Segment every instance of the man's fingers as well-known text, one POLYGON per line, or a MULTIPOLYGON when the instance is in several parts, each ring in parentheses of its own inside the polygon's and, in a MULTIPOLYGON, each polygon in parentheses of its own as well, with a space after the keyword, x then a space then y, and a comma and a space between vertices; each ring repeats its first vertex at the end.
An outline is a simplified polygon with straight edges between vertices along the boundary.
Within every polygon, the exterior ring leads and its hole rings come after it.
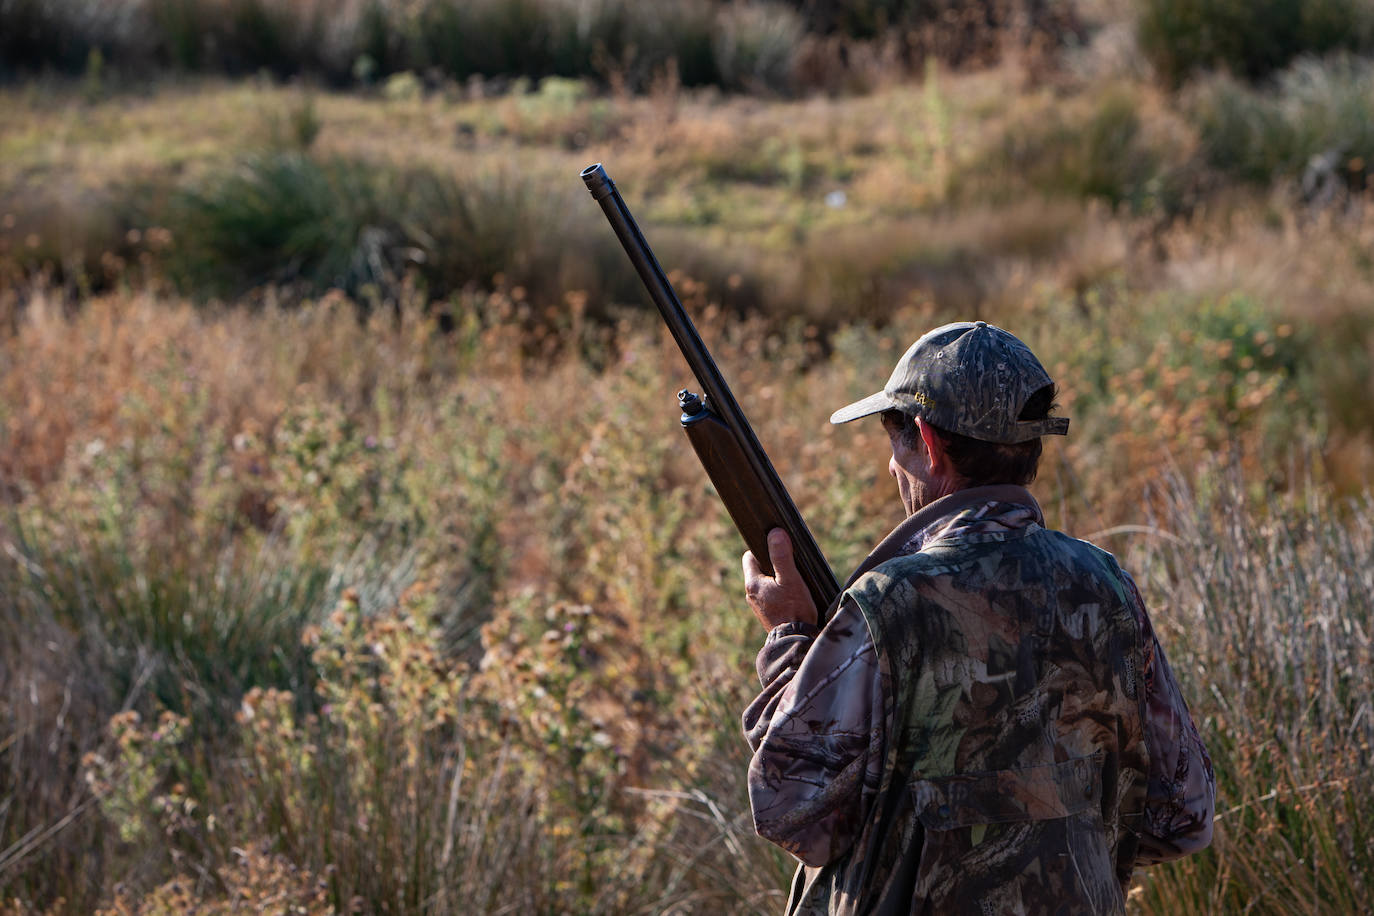
POLYGON ((781 584, 791 580, 794 576, 795 570, 790 539, 783 528, 774 528, 769 532, 767 540, 768 544, 769 557, 774 573, 774 578, 781 584))
POLYGON ((744 577, 746 582, 763 575, 763 573, 757 559, 751 551, 746 551, 743 556, 742 563, 744 577))
POLYGON ((783 623, 794 621, 814 624, 817 619, 816 607, 795 565, 792 545, 786 531, 777 527, 767 534, 768 558, 773 568, 772 576, 764 571, 758 557, 751 550, 742 556, 746 597, 755 615, 765 627, 770 629, 783 623))

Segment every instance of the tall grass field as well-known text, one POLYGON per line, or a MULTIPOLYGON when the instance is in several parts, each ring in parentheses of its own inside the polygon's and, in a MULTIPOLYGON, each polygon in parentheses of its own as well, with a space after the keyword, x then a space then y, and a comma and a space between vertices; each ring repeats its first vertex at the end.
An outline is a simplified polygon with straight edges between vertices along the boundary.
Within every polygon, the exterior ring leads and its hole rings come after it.
POLYGON ((739 538, 679 430, 676 391, 694 383, 577 172, 601 160, 622 190, 833 567, 843 575, 901 518, 880 424, 830 427, 830 411, 876 389, 912 339, 943 321, 983 318, 1025 338, 1059 384, 1071 435, 1048 445, 1034 489, 1050 524, 1111 549, 1134 574, 1211 755, 1219 784, 1214 843, 1204 854, 1136 872, 1130 913, 1368 914, 1374 876, 1374 230, 1367 178, 1374 155, 1368 11, 1359 3, 1251 4, 1165 0, 1028 3, 388 2, 39 2, 0 3, 0 914, 780 913, 795 862, 753 834, 739 716, 758 688, 752 660, 764 636, 743 602, 739 538))

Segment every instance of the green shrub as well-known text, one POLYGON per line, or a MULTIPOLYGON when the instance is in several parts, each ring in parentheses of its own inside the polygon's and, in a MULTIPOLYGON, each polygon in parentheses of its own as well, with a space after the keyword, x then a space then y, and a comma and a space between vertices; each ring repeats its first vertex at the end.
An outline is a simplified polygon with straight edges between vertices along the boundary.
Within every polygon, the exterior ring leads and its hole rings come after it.
POLYGON ((152 62, 181 69, 254 73, 265 70, 281 78, 306 73, 337 84, 373 82, 395 72, 413 72, 461 80, 471 77, 593 77, 637 91, 670 74, 687 86, 726 83, 735 90, 760 85, 776 91, 790 86, 790 57, 802 33, 799 16, 779 4, 719 4, 711 0, 663 0, 649 5, 626 0, 425 0, 412 4, 357 0, 336 4, 285 2, 281 0, 152 0, 131 4, 0 0, 0 75, 49 69, 79 74, 95 50, 113 67, 145 69, 152 62))
POLYGON ((720 83, 722 68, 713 48, 713 38, 720 29, 719 7, 694 0, 666 0, 652 5, 628 1, 625 8, 630 15, 623 44, 618 55, 613 52, 608 61, 612 68, 623 67, 629 88, 647 88, 671 66, 682 83, 689 86, 720 83))
POLYGON ((1264 185, 1291 168, 1297 159, 1294 135, 1278 107, 1258 93, 1228 76, 1221 76, 1213 79, 1200 90, 1189 113, 1198 129, 1204 161, 1211 167, 1245 182, 1264 185))
POLYGON ((152 7, 154 28, 162 35, 163 52, 167 63, 174 68, 184 70, 199 70, 206 62, 207 50, 206 45, 209 32, 208 12, 199 0, 156 0, 152 7))
POLYGON ((1223 69, 1243 78, 1261 78, 1288 65, 1295 57, 1306 54, 1324 54, 1337 50, 1366 51, 1374 40, 1374 6, 1365 0, 1142 0, 1138 25, 1141 45, 1163 78, 1176 86, 1197 70, 1223 69))
POLYGON ((1144 143, 1136 98, 1127 91, 1115 91, 1103 97, 1083 131, 1075 155, 1066 164, 1066 180, 1084 195, 1103 198, 1113 205, 1140 198, 1146 193, 1147 185, 1158 173, 1160 166, 1158 154, 1144 143))
POLYGON ((1374 68, 1360 59, 1339 56, 1323 61, 1306 58, 1279 74, 1273 89, 1253 89, 1224 76, 1211 79, 1196 91, 1189 114, 1197 125, 1203 158, 1210 167, 1240 180, 1263 185, 1277 178, 1304 179, 1309 193, 1316 191, 1313 183, 1348 182, 1362 187, 1369 163, 1374 163, 1374 68))
MULTIPOLYGON (((789 0, 791 6, 797 7, 805 18, 808 29, 823 33, 837 33, 861 39, 878 38, 887 33, 943 20, 969 27, 1002 24, 1008 17, 1008 8, 988 0, 789 0)), ((1033 24, 1044 18, 1056 4, 1043 0, 1029 0, 1017 10, 1033 24)))
POLYGON ((65 23, 60 20, 39 0, 0 0, 0 73, 8 75, 18 70, 36 70, 46 65, 60 67, 70 70, 85 58, 85 51, 65 23))
POLYGON ((987 62, 996 59, 1009 44, 1019 44, 1032 49, 1056 48, 1067 38, 1082 33, 1073 5, 1052 0, 1025 0, 1014 4, 988 0, 788 0, 789 4, 799 10, 807 31, 872 42, 891 42, 910 63, 933 58, 956 64, 987 62))
POLYGON ((1009 189, 1027 185, 1043 193, 1098 198, 1114 206, 1124 205, 1139 210, 1174 207, 1179 203, 1178 170, 1182 163, 1170 161, 1171 153, 1160 140, 1150 135, 1140 113, 1140 93, 1128 85, 1115 85, 1102 89, 1085 109, 1036 111, 1011 123, 1002 134, 999 145, 978 156, 953 177, 954 188, 963 193, 1006 195, 1009 189))
POLYGON ((308 71, 337 82, 348 80, 357 57, 365 51, 386 59, 387 33, 400 30, 401 20, 393 19, 383 28, 379 0, 356 0, 330 5, 262 0, 160 0, 124 3, 97 3, 80 0, 3 0, 0 4, 0 74, 53 69, 69 73, 81 73, 94 51, 112 66, 141 71, 156 63, 182 69, 209 69, 241 73, 267 70, 282 77, 308 71))
POLYGON ((838 0, 794 0, 794 4, 806 18, 809 28, 822 33, 836 32, 862 39, 871 39, 920 12, 921 3, 910 0, 858 0, 854 2, 842 2, 838 0))
POLYGON ((252 73, 264 70, 283 77, 305 72, 339 84, 352 80, 354 67, 361 54, 374 55, 374 60, 389 60, 386 32, 401 26, 395 21, 389 30, 383 27, 378 0, 351 0, 330 4, 287 2, 276 0, 229 0, 227 5, 204 8, 199 12, 207 31, 201 40, 212 49, 215 66, 232 72, 252 73))
POLYGON ((307 43, 317 43, 319 21, 292 21, 288 8, 270 6, 260 0, 235 0, 230 5, 227 33, 228 41, 223 52, 231 70, 250 73, 260 70, 270 70, 280 75, 287 75, 294 71, 297 60, 289 53, 291 43, 296 37, 304 38, 307 43), (293 26, 299 29, 304 26, 305 35, 293 35, 293 26))
POLYGON ((85 3, 80 0, 0 0, 0 74, 54 69, 79 74, 94 49, 115 69, 146 69, 149 64, 239 74, 267 71, 281 78, 305 73, 337 84, 370 83, 393 72, 413 72, 465 81, 468 77, 591 77, 639 91, 670 74, 688 86, 715 84, 734 90, 761 87, 774 92, 795 89, 792 61, 807 32, 838 33, 846 41, 888 42, 908 60, 932 56, 960 63, 994 59, 1010 39, 1035 49, 1057 47, 1065 34, 1078 31, 1068 5, 1045 0, 1021 4, 1024 19, 1012 16, 1008 5, 987 0, 868 0, 862 3, 676 0, 643 3, 632 0, 423 0, 411 3, 358 0, 330 4, 260 0, 144 0, 138 3, 85 3))
POLYGON ((386 199, 377 177, 361 163, 337 160, 320 163, 298 152, 250 157, 231 171, 175 196, 167 222, 176 242, 168 261, 173 277, 186 288, 221 294, 244 291, 257 285, 303 283, 314 289, 339 288, 355 292, 367 284, 380 285, 395 279, 396 251, 404 251, 409 239, 401 233, 386 209, 386 199))
MULTIPOLYGON (((422 169, 403 170, 340 158, 320 160, 294 151, 248 157, 232 170, 175 195, 166 224, 176 239, 168 261, 172 275, 188 292, 226 294, 264 285, 294 286, 309 294, 337 288, 354 295, 392 296, 409 274, 422 279, 436 298, 470 286, 490 287, 498 273, 513 285, 525 284, 551 294, 558 281, 561 255, 555 232, 565 213, 585 213, 560 206, 524 184, 499 180, 459 179, 422 169)), ((602 236, 585 236, 587 242, 596 245, 602 236)))
POLYGON ((714 45, 716 60, 722 84, 728 89, 786 91, 793 83, 793 63, 803 32, 800 17, 780 4, 729 5, 722 11, 714 45))
POLYGON ((81 0, 0 0, 0 76, 23 71, 57 70, 72 73, 84 72, 94 50, 108 60, 118 57, 134 66, 144 66, 152 52, 156 39, 150 27, 144 3, 94 3, 81 0))
POLYGON ((153 60, 181 68, 254 72, 263 68, 279 75, 309 72, 346 82, 364 55, 378 74, 432 67, 459 79, 475 73, 491 76, 593 75, 610 67, 630 67, 644 76, 674 60, 687 84, 714 82, 717 71, 710 46, 716 29, 716 4, 710 0, 668 0, 650 5, 623 0, 425 0, 415 3, 356 0, 330 4, 256 0, 144 0, 132 3, 89 3, 82 0, 3 0, 0 4, 0 72, 56 70, 80 73, 92 49, 99 49, 114 65, 142 67, 153 60))
POLYGON ((139 700, 151 694, 162 706, 198 716, 197 726, 221 729, 231 719, 237 696, 252 685, 299 686, 305 671, 305 655, 294 647, 305 624, 324 613, 319 604, 328 584, 328 571, 286 566, 279 553, 266 550, 255 556, 211 545, 179 556, 164 544, 135 542, 135 526, 129 515, 118 510, 101 523, 111 527, 85 532, 66 531, 51 521, 17 524, 12 531, 20 562, 2 570, 11 612, 31 626, 46 620, 82 635, 81 653, 89 670, 110 685, 112 696, 139 700))
POLYGON ((462 4, 441 0, 432 0, 421 7, 417 19, 417 29, 424 63, 460 79, 472 74, 497 75, 542 75, 551 72, 553 43, 569 26, 557 5, 541 3, 537 0, 480 0, 462 4))
MULTIPOLYGON (((612 305, 648 304, 642 286, 614 236, 574 180, 554 188, 542 181, 506 175, 449 175, 422 168, 402 169, 342 158, 318 159, 300 152, 288 151, 250 156, 228 171, 174 193, 166 214, 149 214, 160 220, 174 239, 166 255, 167 271, 183 290, 198 297, 225 296, 272 285, 292 299, 337 288, 365 302, 400 299, 409 280, 420 283, 430 297, 440 300, 467 290, 518 289, 516 304, 528 324, 551 328, 550 315, 564 311, 566 294, 576 290, 590 306, 586 317, 606 318, 612 305)), ((744 278, 736 258, 718 258, 716 250, 672 233, 661 234, 659 254, 668 267, 700 270, 722 302, 741 309, 757 307, 762 296, 757 280, 744 278)))
POLYGON ((670 0, 646 6, 626 0, 596 0, 581 4, 566 0, 519 0, 511 3, 489 0, 459 5, 448 0, 431 0, 417 13, 419 53, 423 63, 460 79, 476 74, 487 76, 598 76, 633 89, 643 89, 671 67, 687 86, 719 82, 719 67, 711 44, 718 27, 715 7, 700 0, 670 0))

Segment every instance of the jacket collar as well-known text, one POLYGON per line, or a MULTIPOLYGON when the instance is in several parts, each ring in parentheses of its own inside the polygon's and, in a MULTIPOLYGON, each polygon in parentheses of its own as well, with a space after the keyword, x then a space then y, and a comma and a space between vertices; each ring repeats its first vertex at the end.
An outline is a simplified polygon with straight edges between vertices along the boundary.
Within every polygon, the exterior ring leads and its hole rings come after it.
POLYGON ((861 562, 846 582, 842 592, 850 587, 863 574, 886 561, 910 552, 910 544, 919 538, 923 532, 969 508, 991 502, 1009 503, 1033 509, 1035 523, 1043 526, 1043 515, 1037 502, 1026 488, 1013 485, 994 485, 962 489, 934 501, 907 518, 879 543, 875 549, 861 562))

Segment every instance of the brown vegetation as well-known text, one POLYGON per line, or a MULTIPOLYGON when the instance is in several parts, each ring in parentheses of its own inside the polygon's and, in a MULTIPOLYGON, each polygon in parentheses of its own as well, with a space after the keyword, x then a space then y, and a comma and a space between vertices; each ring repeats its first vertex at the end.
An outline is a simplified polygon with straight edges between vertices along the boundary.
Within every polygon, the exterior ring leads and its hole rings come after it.
POLYGON ((1221 788, 1216 845, 1204 856, 1142 873, 1131 903, 1136 912, 1352 912, 1369 896, 1373 665, 1368 476, 1374 471, 1374 320, 1368 200, 1347 161, 1311 196, 1299 152, 1343 144, 1342 120, 1313 115, 1362 99, 1359 67, 1313 64, 1270 90, 1205 80, 1181 97, 1140 82, 1094 48, 1050 81, 1028 86, 1017 67, 927 78, 856 98, 773 102, 688 92, 669 79, 645 97, 605 96, 564 80, 492 99, 405 83, 373 98, 258 85, 163 87, 141 96, 48 86, 4 91, 0 152, 0 909, 19 912, 204 913, 291 906, 297 912, 777 912, 790 860, 753 836, 743 789, 745 748, 736 728, 760 635, 740 605, 737 537, 677 431, 675 391, 691 382, 575 177, 590 159, 607 161, 836 569, 855 562, 897 519, 880 428, 829 428, 829 411, 873 390, 914 335, 945 319, 986 317, 1026 337, 1059 381, 1072 435, 1049 446, 1036 490, 1053 524, 1112 548, 1137 575, 1215 760, 1221 788), (257 238, 267 278, 248 280, 227 239, 257 238), (1273 156, 1226 164, 1256 136, 1276 137, 1273 156), (276 231, 324 226, 307 244, 276 231))

